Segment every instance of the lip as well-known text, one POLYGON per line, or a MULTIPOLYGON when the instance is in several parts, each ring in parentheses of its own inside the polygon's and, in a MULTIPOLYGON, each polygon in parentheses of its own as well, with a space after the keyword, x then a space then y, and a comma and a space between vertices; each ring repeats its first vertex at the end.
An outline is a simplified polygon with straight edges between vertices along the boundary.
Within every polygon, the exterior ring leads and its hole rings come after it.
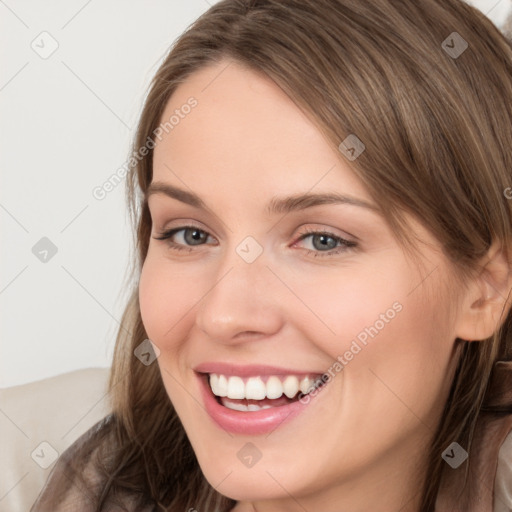
MULTIPOLYGON (((213 421, 221 428, 226 431, 237 434, 248 435, 260 435, 268 433, 287 423, 296 417, 315 401, 316 396, 311 396, 309 400, 305 403, 298 400, 286 405, 264 409, 257 411, 238 411, 230 409, 218 403, 216 398, 212 391, 208 382, 208 375, 206 373, 198 373, 196 370, 195 374, 198 380, 204 405, 207 412, 213 421)), ((288 374, 294 372, 285 371, 288 374)), ((240 375, 238 372, 233 374, 240 375)))
POLYGON ((266 365, 240 365, 232 363, 220 362, 206 362, 198 365, 193 369, 199 373, 212 373, 221 374, 227 376, 238 376, 242 377, 270 375, 283 376, 291 375, 302 376, 308 376, 313 374, 320 375, 324 373, 323 371, 317 372, 309 370, 299 370, 266 365))

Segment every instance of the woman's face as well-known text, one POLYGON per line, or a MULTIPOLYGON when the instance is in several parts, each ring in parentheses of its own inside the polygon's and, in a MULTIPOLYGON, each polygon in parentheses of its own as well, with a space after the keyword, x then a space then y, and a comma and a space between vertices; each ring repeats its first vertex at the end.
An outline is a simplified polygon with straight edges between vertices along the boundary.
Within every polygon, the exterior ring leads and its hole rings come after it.
POLYGON ((448 293, 450 270, 436 241, 411 218, 411 225, 428 244, 422 246, 423 271, 409 260, 341 152, 332 149, 315 126, 271 80, 228 61, 198 71, 181 84, 166 107, 162 123, 175 116, 154 149, 154 183, 182 189, 181 199, 159 192, 148 195, 153 229, 140 281, 140 309, 147 334, 161 352, 157 360, 167 392, 183 424, 206 478, 221 493, 238 501, 255 503, 262 510, 312 510, 340 510, 378 503, 381 511, 402 504, 417 493, 424 453, 445 402, 454 369, 457 314, 453 288, 448 293), (329 375, 324 386, 304 398, 296 386, 308 387, 305 376, 329 375), (283 201, 290 196, 336 194, 349 198, 338 202, 309 199, 283 201), (212 372, 216 394, 231 397, 215 398, 207 381, 212 372), (178 230, 168 240, 156 239, 171 229, 178 230), (205 205, 191 201, 192 193, 205 205))

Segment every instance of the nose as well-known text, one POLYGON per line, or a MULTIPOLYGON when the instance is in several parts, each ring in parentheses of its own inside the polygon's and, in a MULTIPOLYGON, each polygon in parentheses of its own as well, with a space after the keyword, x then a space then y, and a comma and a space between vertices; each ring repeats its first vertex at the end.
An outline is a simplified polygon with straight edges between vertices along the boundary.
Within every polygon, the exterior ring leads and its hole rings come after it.
POLYGON ((283 305, 286 299, 285 295, 286 289, 266 264, 265 259, 262 254, 255 262, 247 263, 234 252, 234 256, 227 259, 221 269, 215 273, 208 291, 198 305, 195 319, 197 327, 205 333, 208 338, 222 344, 239 344, 246 341, 271 336, 280 330, 283 320, 283 305))

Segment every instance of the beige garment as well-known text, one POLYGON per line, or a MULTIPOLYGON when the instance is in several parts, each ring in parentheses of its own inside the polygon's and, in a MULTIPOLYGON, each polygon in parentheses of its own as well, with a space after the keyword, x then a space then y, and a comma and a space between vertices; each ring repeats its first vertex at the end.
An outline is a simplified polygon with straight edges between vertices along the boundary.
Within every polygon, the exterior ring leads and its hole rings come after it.
MULTIPOLYGON (((99 446, 108 446, 111 441, 113 414, 109 414, 81 436, 66 450, 62 453, 52 470, 40 494, 29 512, 91 512, 96 511, 97 500, 105 484, 96 466, 98 458, 99 446)), ((115 500, 109 496, 107 504, 102 510, 110 512, 156 512, 156 508, 152 506, 140 506, 136 501, 134 496, 124 494, 115 500)))

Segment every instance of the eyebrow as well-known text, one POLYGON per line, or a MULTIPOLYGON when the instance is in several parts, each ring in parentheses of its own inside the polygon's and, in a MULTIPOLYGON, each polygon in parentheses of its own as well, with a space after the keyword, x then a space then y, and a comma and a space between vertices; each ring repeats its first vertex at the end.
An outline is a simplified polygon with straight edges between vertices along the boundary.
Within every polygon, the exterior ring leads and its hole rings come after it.
MULTIPOLYGON (((335 193, 320 193, 314 194, 307 193, 303 194, 298 194, 286 197, 275 197, 271 199, 267 207, 268 214, 278 214, 307 209, 315 206, 329 204, 347 204, 366 208, 376 212, 380 211, 376 205, 351 196, 335 193)), ((153 182, 148 187, 144 195, 144 201, 146 204, 150 196, 157 194, 161 194, 170 197, 197 208, 212 211, 199 196, 192 192, 184 190, 164 182, 153 182)))

